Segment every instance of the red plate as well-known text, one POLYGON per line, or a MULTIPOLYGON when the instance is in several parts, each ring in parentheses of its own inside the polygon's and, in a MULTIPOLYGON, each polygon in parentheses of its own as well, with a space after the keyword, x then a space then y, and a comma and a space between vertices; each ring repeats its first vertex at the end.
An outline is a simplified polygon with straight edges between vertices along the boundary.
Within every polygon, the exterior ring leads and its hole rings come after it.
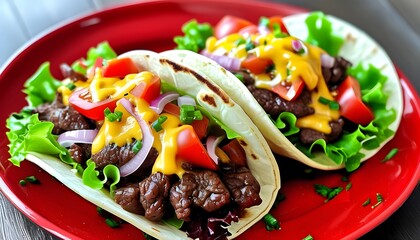
MULTIPOLYGON (((24 96, 21 91, 24 82, 38 67, 43 61, 50 61, 53 74, 60 79, 59 64, 64 62, 70 63, 86 54, 88 48, 106 39, 118 53, 134 49, 149 49, 157 51, 174 48, 172 37, 181 34, 181 24, 193 18, 201 22, 215 23, 226 13, 246 18, 255 22, 262 16, 294 14, 305 10, 287 5, 257 2, 195 1, 187 2, 180 0, 146 2, 110 9, 87 16, 60 27, 37 39, 28 45, 5 66, 0 76, 0 142, 0 188, 9 200, 21 211, 33 221, 59 237, 67 239, 143 239, 139 230, 127 224, 118 229, 112 229, 104 223, 104 219, 97 214, 96 207, 87 202, 40 169, 29 162, 24 162, 20 168, 14 167, 8 160, 5 120, 11 112, 19 111, 25 104, 24 96), (30 175, 35 175, 43 184, 22 187, 18 184, 19 180, 30 175)), ((354 239, 361 236, 381 223, 400 207, 411 193, 419 180, 420 170, 420 149, 416 147, 416 142, 420 142, 420 131, 418 123, 420 119, 419 99, 412 86, 403 74, 399 72, 404 93, 404 101, 405 107, 400 129, 393 140, 373 158, 363 164, 359 170, 349 176, 352 187, 325 204, 323 198, 314 192, 313 184, 318 183, 330 186, 346 186, 348 182, 341 181, 344 171, 304 173, 305 167, 294 161, 280 159, 282 186, 281 191, 286 197, 273 212, 281 223, 282 230, 267 232, 261 222, 257 224, 239 238, 244 239, 301 239, 310 234, 316 239, 354 239), (379 162, 391 149, 397 147, 400 151, 393 159, 385 163, 379 162), (376 201, 376 193, 381 193, 385 201, 375 209, 371 207, 376 201), (361 206, 369 197, 372 203, 366 207, 361 206)))

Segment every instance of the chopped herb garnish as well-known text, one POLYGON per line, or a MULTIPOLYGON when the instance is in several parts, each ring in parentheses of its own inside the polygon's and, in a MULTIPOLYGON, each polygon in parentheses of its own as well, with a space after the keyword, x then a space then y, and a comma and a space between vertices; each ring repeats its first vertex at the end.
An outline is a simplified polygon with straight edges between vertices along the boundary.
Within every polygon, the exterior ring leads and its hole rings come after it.
POLYGON ((38 179, 34 176, 29 176, 25 178, 26 181, 32 183, 36 184, 40 183, 38 179))
POLYGON ((71 82, 67 84, 66 87, 67 88, 70 90, 74 90, 76 87, 76 85, 72 82, 71 82))
POLYGON ((347 192, 352 186, 352 183, 351 182, 347 184, 345 189, 346 189, 347 192))
POLYGON ((375 205, 372 205, 372 209, 378 206, 384 201, 383 196, 379 193, 376 194, 377 202, 375 205))
POLYGON ((235 73, 235 76, 242 82, 244 82, 244 76, 243 75, 239 73, 235 73))
POLYGON ((253 43, 251 38, 247 38, 246 40, 245 47, 246 51, 249 51, 255 48, 255 47, 254 43, 253 43))
POLYGON ((366 206, 370 204, 371 201, 369 197, 362 205, 362 206, 366 206))
POLYGON ((318 100, 321 104, 328 105, 331 110, 339 110, 339 106, 340 107, 338 102, 330 100, 321 96, 318 100))
POLYGON ((139 152, 142 147, 142 141, 136 140, 132 148, 133 153, 135 153, 135 154, 139 152))
POLYGON ((246 42, 244 38, 241 38, 239 39, 235 42, 236 46, 239 46, 243 44, 246 44, 246 42))
POLYGON ((310 235, 307 236, 301 240, 313 240, 314 238, 310 235))
POLYGON ((156 132, 158 132, 162 130, 163 128, 162 129, 162 124, 167 120, 167 116, 159 116, 159 118, 153 122, 151 126, 152 126, 154 130, 155 129, 156 132))
POLYGON ((276 218, 272 215, 270 214, 266 214, 263 219, 263 221, 266 225, 266 229, 269 231, 276 230, 280 229, 280 227, 279 223, 276 218))
POLYGON ((111 122, 118 121, 118 122, 121 121, 123 113, 119 111, 115 110, 113 114, 109 108, 107 108, 104 110, 104 114, 107 119, 111 122))
POLYGON ((22 180, 19 181, 19 183, 21 186, 25 186, 27 182, 26 181, 22 179, 22 180))
POLYGON ((106 218, 105 220, 106 224, 112 228, 116 228, 120 227, 120 224, 118 222, 111 218, 106 218))
MULTIPOLYGON (((288 36, 287 34, 281 31, 281 28, 279 24, 278 23, 274 23, 273 26, 273 34, 275 38, 283 38, 288 36)), ((301 53, 304 53, 304 48, 303 50, 302 48, 303 52, 301 53)), ((300 51, 299 52, 300 54, 300 51)))
POLYGON ((398 153, 398 148, 392 148, 394 149, 390 150, 390 152, 386 155, 384 159, 380 161, 383 163, 389 160, 393 157, 398 153))
POLYGON ((259 21, 259 26, 262 26, 269 27, 270 20, 268 19, 270 18, 265 17, 261 17, 259 21))
POLYGON ((315 187, 315 191, 322 196, 328 198, 324 201, 326 202, 330 200, 340 193, 343 189, 344 188, 340 187, 330 188, 324 185, 320 184, 315 184, 314 187, 315 187))
POLYGON ((201 120, 203 119, 202 112, 201 114, 200 110, 196 110, 195 106, 191 105, 182 105, 180 109, 180 119, 183 124, 190 124, 194 121, 192 120, 201 120))

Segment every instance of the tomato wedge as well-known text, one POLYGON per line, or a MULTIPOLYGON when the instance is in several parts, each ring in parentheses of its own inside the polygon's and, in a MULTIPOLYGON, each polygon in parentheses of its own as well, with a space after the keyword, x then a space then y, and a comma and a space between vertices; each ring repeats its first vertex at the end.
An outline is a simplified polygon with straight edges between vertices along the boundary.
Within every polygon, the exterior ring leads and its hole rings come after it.
POLYGON ((234 33, 238 33, 240 29, 252 25, 250 21, 237 17, 229 15, 226 15, 217 23, 214 29, 214 34, 217 39, 220 39, 224 37, 234 33))
POLYGON ((289 86, 284 86, 280 83, 281 84, 278 84, 272 88, 272 91, 278 94, 279 96, 288 101, 292 101, 296 99, 300 94, 303 90, 305 86, 304 81, 300 79, 296 79, 298 80, 293 81, 291 85, 289 86))
POLYGON ((273 64, 272 60, 271 59, 259 58, 255 56, 249 56, 249 57, 242 61, 241 63, 241 67, 247 69, 252 73, 255 74, 259 74, 264 73, 271 64, 273 64))
POLYGON ((102 68, 103 77, 114 77, 123 78, 127 75, 130 74, 137 73, 140 71, 139 70, 133 61, 129 58, 117 58, 115 59, 109 60, 106 65, 102 67, 102 68))
POLYGON ((246 158, 246 154, 244 150, 237 139, 234 139, 222 147, 222 149, 229 157, 230 161, 240 166, 247 166, 246 158))
POLYGON ((86 117, 94 120, 99 121, 104 119, 104 111, 107 107, 113 112, 116 106, 117 99, 107 99, 103 101, 97 102, 90 102, 88 98, 89 92, 87 88, 75 91, 69 98, 69 103, 76 111, 80 113, 86 117))
POLYGON ((143 81, 138 84, 131 92, 133 95, 143 99, 147 101, 149 104, 160 95, 161 86, 161 82, 159 77, 155 76, 149 81, 143 81))
POLYGON ((289 34, 287 29, 284 23, 283 22, 282 17, 278 16, 273 16, 269 18, 269 27, 272 31, 274 28, 274 24, 278 24, 279 25, 282 32, 285 33, 289 34))
POLYGON ((363 125, 367 125, 375 118, 373 113, 366 104, 362 102, 361 96, 360 85, 358 81, 349 75, 340 85, 337 89, 337 95, 336 100, 340 106, 340 114, 347 119, 357 124, 363 125))
POLYGON ((257 26, 253 24, 254 25, 250 25, 240 29, 238 32, 238 34, 239 34, 245 37, 245 38, 251 36, 252 34, 256 34, 260 32, 259 31, 258 26, 257 26))
POLYGON ((217 164, 211 159, 202 143, 195 132, 192 127, 185 129, 178 134, 177 141, 178 147, 177 156, 186 162, 190 163, 196 166, 211 170, 217 170, 217 164))

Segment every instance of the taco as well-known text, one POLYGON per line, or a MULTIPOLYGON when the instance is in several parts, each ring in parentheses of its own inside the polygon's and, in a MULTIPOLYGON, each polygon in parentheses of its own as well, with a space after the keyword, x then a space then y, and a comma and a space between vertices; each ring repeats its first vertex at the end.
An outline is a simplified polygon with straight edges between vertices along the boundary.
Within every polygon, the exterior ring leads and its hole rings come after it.
MULTIPOLYGON (((242 109, 222 90, 208 79, 189 68, 162 57, 153 52, 139 50, 126 53, 116 58, 110 57, 102 67, 103 57, 98 57, 99 61, 91 62, 92 68, 83 74, 66 65, 62 67, 65 78, 62 82, 52 79, 48 69, 48 64, 44 64, 36 75, 41 77, 47 89, 57 89, 50 92, 56 97, 44 103, 40 94, 28 98, 41 101, 30 101, 31 105, 18 114, 11 115, 7 121, 11 161, 17 166, 24 158, 39 166, 83 198, 158 239, 215 238, 234 238, 256 223, 270 210, 280 187, 279 171, 275 160, 264 138, 242 109)), ((27 83, 25 92, 29 93, 33 81, 39 77, 33 77, 27 83)), ((80 66, 86 67, 86 64, 73 64, 80 66)))
MULTIPOLYGON (((361 163, 376 153, 395 135, 401 119, 403 107, 401 86, 394 65, 381 47, 365 33, 346 22, 331 16, 327 16, 320 12, 313 12, 283 17, 262 17, 258 25, 243 19, 227 16, 216 25, 212 36, 206 38, 204 46, 198 54, 189 50, 172 50, 161 53, 166 57, 194 68, 202 75, 207 75, 243 108, 264 135, 273 151, 280 154, 297 160, 313 168, 328 170, 344 168, 351 172, 359 167, 361 163)), ((176 37, 175 42, 184 42, 181 37, 176 37)), ((182 49, 184 45, 177 45, 182 49)))

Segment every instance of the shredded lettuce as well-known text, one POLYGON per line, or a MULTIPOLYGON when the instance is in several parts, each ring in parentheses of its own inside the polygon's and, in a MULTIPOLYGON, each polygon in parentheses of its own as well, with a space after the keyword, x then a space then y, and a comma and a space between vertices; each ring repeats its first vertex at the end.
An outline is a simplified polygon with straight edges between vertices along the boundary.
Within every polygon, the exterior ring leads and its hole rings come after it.
POLYGON ((279 116, 277 120, 273 121, 276 125, 288 138, 299 149, 308 157, 313 158, 316 152, 321 151, 337 164, 345 164, 347 171, 351 172, 355 170, 359 167, 364 155, 360 152, 362 149, 371 150, 379 147, 381 143, 393 135, 393 131, 389 129, 389 125, 394 122, 397 116, 395 109, 387 109, 386 104, 389 97, 382 89, 388 77, 381 74, 379 70, 372 65, 365 66, 361 64, 348 69, 348 74, 356 78, 360 83, 362 95, 362 100, 371 108, 374 113, 375 118, 371 123, 366 126, 359 125, 355 131, 344 131, 342 137, 337 141, 328 144, 324 139, 319 139, 309 146, 305 145, 295 140, 298 138, 298 131, 291 134, 290 130, 296 128, 294 118, 297 118, 291 113, 287 113, 287 117, 283 116, 279 116))
POLYGON ((56 92, 58 87, 61 86, 61 82, 55 79, 52 75, 50 71, 50 62, 44 62, 32 76, 25 82, 24 87, 26 88, 22 91, 27 94, 26 99, 30 107, 35 107, 40 105, 46 102, 52 102, 55 98, 56 92))
POLYGON ((339 50, 344 42, 344 40, 342 37, 334 35, 332 27, 332 24, 322 12, 317 11, 310 14, 305 21, 308 31, 308 36, 306 42, 319 47, 323 49, 331 55, 334 56, 338 55, 339 50))
POLYGON ((182 31, 184 34, 184 36, 178 36, 174 37, 174 41, 177 45, 177 49, 182 49, 197 52, 205 48, 206 39, 213 35, 213 29, 211 25, 207 23, 199 24, 196 20, 192 20, 182 25, 182 31))
POLYGON ((87 74, 87 70, 91 68, 95 63, 96 59, 101 58, 104 60, 108 60, 113 59, 117 57, 117 55, 107 41, 99 43, 96 47, 93 47, 88 50, 86 59, 83 59, 75 61, 71 66, 73 70, 82 74, 85 75, 87 74))

